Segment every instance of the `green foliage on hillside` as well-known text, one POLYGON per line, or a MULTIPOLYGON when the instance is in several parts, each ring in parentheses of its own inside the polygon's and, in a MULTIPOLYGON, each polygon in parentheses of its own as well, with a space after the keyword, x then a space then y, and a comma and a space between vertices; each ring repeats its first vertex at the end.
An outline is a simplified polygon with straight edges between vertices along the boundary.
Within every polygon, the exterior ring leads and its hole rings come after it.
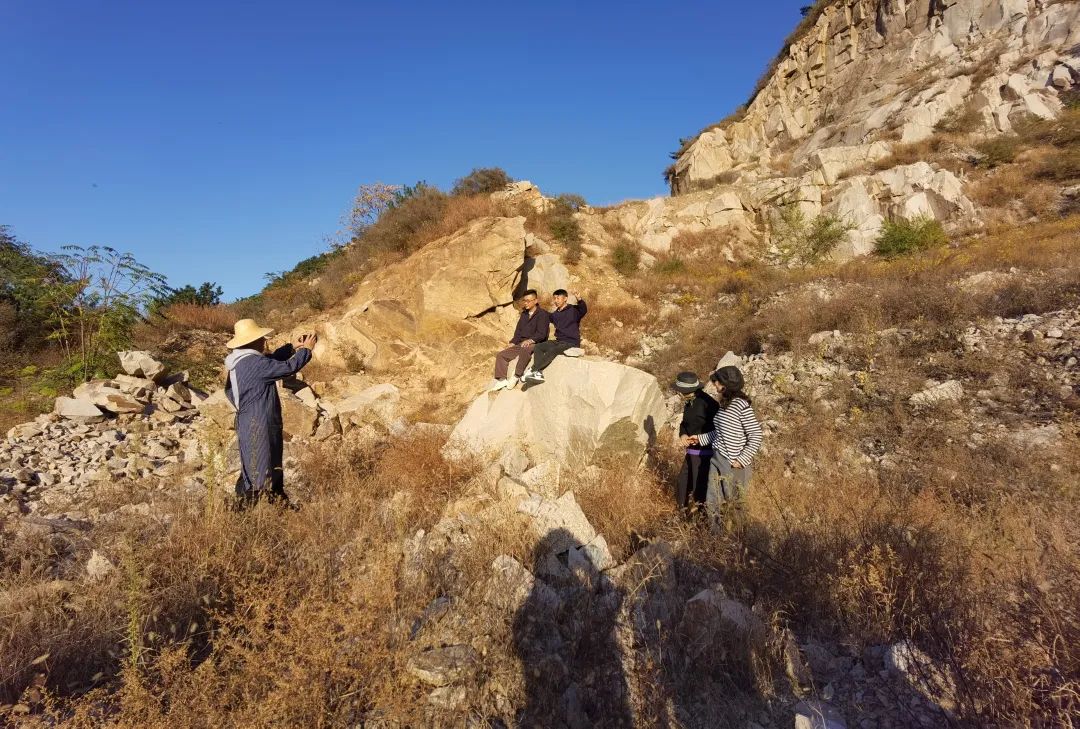
POLYGON ((490 194, 503 189, 514 180, 501 168, 493 167, 491 168, 475 168, 467 175, 456 180, 451 190, 451 195, 469 195, 490 194))
POLYGON ((17 240, 9 226, 0 225, 0 326, 0 349, 31 349, 41 344, 47 334, 45 327, 50 314, 45 292, 51 288, 66 283, 64 270, 56 261, 33 251, 30 246, 17 240))
POLYGON ((567 246, 567 252, 564 258, 568 264, 576 264, 580 260, 581 254, 582 232, 579 224, 572 215, 586 205, 584 198, 578 194, 563 193, 554 198, 552 207, 546 214, 546 220, 548 228, 555 239, 567 246))
POLYGON ((847 240, 849 233, 855 227, 852 223, 831 215, 821 215, 809 220, 797 205, 789 205, 780 209, 778 217, 773 229, 773 240, 777 253, 778 262, 786 264, 800 264, 804 265, 817 263, 828 257, 840 244, 847 240))
POLYGON ((940 222, 931 216, 920 216, 913 218, 898 218, 894 220, 887 220, 875 245, 875 253, 890 258, 948 245, 948 238, 940 222))

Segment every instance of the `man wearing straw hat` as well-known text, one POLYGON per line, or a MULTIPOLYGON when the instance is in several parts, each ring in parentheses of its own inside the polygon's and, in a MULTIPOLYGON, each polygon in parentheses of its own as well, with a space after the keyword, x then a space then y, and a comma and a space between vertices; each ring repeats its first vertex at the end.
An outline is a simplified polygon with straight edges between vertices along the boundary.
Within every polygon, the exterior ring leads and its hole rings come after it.
POLYGON ((224 360, 227 369, 226 396, 237 412, 236 425, 242 469, 235 489, 241 506, 252 504, 265 494, 271 500, 289 501, 284 489, 283 458, 283 430, 281 406, 276 387, 277 381, 295 374, 309 362, 312 356, 311 350, 317 340, 316 334, 301 335, 294 344, 285 344, 269 355, 265 354, 266 338, 274 330, 258 326, 252 319, 243 319, 234 324, 234 336, 226 345, 232 351, 224 360))

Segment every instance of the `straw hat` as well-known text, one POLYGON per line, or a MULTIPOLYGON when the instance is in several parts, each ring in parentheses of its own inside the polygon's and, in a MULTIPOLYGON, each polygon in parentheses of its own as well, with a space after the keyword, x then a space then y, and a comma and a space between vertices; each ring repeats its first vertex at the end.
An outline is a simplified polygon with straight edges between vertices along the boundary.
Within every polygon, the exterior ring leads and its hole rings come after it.
POLYGON ((241 319, 234 324, 234 337, 227 342, 226 346, 230 349, 236 349, 269 335, 275 331, 271 328, 260 327, 253 319, 241 319))

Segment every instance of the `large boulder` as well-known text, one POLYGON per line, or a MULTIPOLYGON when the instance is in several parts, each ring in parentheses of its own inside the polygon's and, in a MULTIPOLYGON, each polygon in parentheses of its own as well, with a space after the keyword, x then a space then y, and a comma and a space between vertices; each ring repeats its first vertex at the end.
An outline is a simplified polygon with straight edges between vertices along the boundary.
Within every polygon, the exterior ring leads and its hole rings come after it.
POLYGON ((121 366, 128 375, 145 378, 156 382, 167 375, 165 365, 153 358, 148 351, 121 351, 117 353, 121 366))
POLYGON ((585 465, 599 455, 628 455, 640 459, 655 442, 656 433, 666 417, 664 397, 655 377, 643 371, 613 362, 560 357, 545 371, 547 382, 526 391, 515 390, 481 394, 473 403, 451 434, 447 448, 494 455, 518 445, 527 452, 533 462, 554 461, 565 468, 574 469, 585 465))

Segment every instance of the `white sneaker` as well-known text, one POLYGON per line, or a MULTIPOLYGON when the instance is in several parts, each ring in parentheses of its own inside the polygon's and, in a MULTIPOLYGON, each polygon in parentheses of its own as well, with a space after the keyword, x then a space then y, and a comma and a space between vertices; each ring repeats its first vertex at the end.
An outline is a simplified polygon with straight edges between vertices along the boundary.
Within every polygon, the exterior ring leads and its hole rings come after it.
POLYGON ((545 382, 545 377, 541 371, 536 371, 538 372, 533 372, 529 375, 528 379, 534 382, 545 382))
POLYGON ((508 384, 508 380, 504 379, 494 379, 487 389, 488 392, 495 392, 506 388, 508 384))
POLYGON ((506 389, 511 390, 515 388, 520 380, 515 376, 509 376, 507 382, 506 389))
POLYGON ((579 347, 575 347, 566 350, 563 352, 564 356, 571 357, 580 357, 584 355, 584 350, 579 347))

